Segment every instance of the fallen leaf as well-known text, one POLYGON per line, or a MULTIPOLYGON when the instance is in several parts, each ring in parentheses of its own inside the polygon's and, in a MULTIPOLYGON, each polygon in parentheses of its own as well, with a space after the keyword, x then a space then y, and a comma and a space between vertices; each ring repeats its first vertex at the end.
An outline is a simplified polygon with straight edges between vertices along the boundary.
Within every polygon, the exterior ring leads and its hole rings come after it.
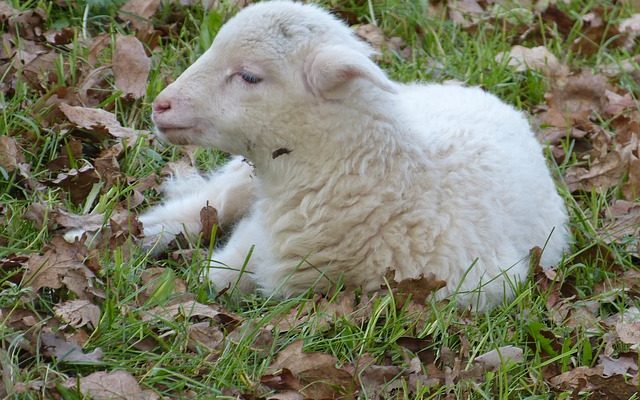
POLYGON ((638 372, 638 365, 635 359, 630 357, 624 357, 614 358, 601 354, 599 357, 599 364, 603 366, 603 371, 602 376, 607 377, 614 375, 622 375, 627 374, 628 371, 632 371, 634 374, 638 372))
POLYGON ((147 81, 151 65, 151 59, 146 55, 143 44, 134 36, 128 36, 116 35, 115 51, 113 57, 113 68, 116 87, 123 92, 126 97, 131 97, 135 99, 143 97, 146 93, 147 81))
POLYGON ((247 320, 241 325, 236 328, 226 337, 232 342, 245 348, 247 346, 257 353, 267 355, 273 347, 274 339, 272 331, 269 326, 265 327, 260 326, 251 320, 247 320))
POLYGON ((384 34, 381 29, 377 26, 373 24, 363 24, 356 27, 355 30, 355 34, 367 42, 375 49, 378 51, 381 51, 385 42, 385 38, 384 34))
POLYGON ((144 290, 141 294, 140 304, 154 305, 158 304, 162 304, 172 297, 180 296, 185 301, 192 301, 187 297, 192 295, 187 293, 187 287, 184 280, 177 277, 173 270, 167 268, 153 267, 145 270, 141 276, 141 281, 144 286, 144 290))
POLYGON ((636 38, 640 35, 640 14, 635 14, 621 21, 617 29, 626 36, 624 44, 624 47, 628 50, 632 49, 634 46, 636 38))
POLYGON ((605 94, 607 101, 604 107, 604 112, 610 115, 614 116, 622 113, 627 110, 635 110, 638 106, 635 101, 631 96, 630 93, 625 93, 624 96, 610 90, 605 90, 605 94))
POLYGON ((181 316, 185 318, 197 317, 213 319, 224 324, 228 318, 235 319, 236 323, 240 320, 238 318, 222 312, 211 306, 199 303, 193 300, 182 302, 167 306, 162 306, 156 307, 148 311, 144 312, 142 317, 143 321, 148 321, 156 319, 174 320, 181 316))
POLYGON ((42 255, 31 255, 27 263, 27 270, 23 281, 36 291, 44 287, 58 289, 65 286, 80 299, 87 299, 90 295, 96 293, 91 291, 95 274, 83 263, 88 254, 87 248, 81 242, 69 243, 59 236, 55 236, 44 249, 42 255))
POLYGON ((71 201, 77 204, 84 202, 86 198, 93 189, 93 186, 100 181, 100 179, 93 166, 87 162, 79 168, 74 168, 67 171, 58 173, 55 179, 50 182, 51 185, 57 186, 62 188, 69 193, 71 201))
POLYGON ((130 23, 137 31, 148 31, 153 28, 150 19, 157 11, 162 0, 129 0, 121 7, 118 13, 119 18, 130 23))
POLYGON ((70 363, 80 362, 81 363, 97 363, 102 359, 103 353, 101 349, 99 348, 94 349, 91 353, 84 353, 81 347, 74 343, 69 342, 64 338, 51 332, 45 332, 41 334, 41 341, 45 354, 51 357, 55 357, 58 361, 62 361, 70 363))
POLYGON ((395 271, 389 269, 385 275, 386 282, 387 281, 396 300, 398 307, 402 307, 408 299, 420 305, 424 305, 431 294, 446 286, 446 282, 438 279, 432 273, 426 276, 422 275, 417 278, 404 279, 399 282, 395 280, 395 271))
POLYGON ((109 112, 101 109, 72 106, 62 103, 59 107, 60 109, 70 121, 79 127, 90 130, 95 130, 106 129, 108 133, 117 138, 121 138, 127 145, 133 145, 137 139, 138 134, 134 129, 122 127, 117 120, 116 116, 109 112))
POLYGON ((615 375, 608 377, 603 376, 604 366, 600 365, 593 368, 585 367, 578 367, 550 379, 549 382, 553 387, 563 390, 575 390, 579 392, 590 392, 594 398, 627 400, 637 393, 637 376, 632 379, 630 379, 623 375, 615 375))
POLYGON ((483 354, 476 357, 474 361, 480 363, 486 368, 493 370, 498 369, 501 365, 519 363, 524 360, 523 351, 521 348, 514 346, 503 346, 483 354))
POLYGON ((190 350, 196 351, 197 346, 202 346, 211 351, 219 349, 224 343, 225 335, 219 326, 213 326, 208 322, 199 322, 188 326, 188 336, 189 340, 187 345, 190 350))
POLYGON ((17 143, 15 139, 9 136, 0 136, 0 167, 5 169, 6 171, 10 172, 14 170, 18 167, 18 164, 24 162, 24 158, 22 154, 18 148, 17 143))
POLYGON ((79 328, 90 324, 91 328, 95 329, 98 325, 100 318, 100 308, 87 300, 71 300, 54 306, 54 314, 64 322, 75 328, 79 328))
POLYGON ((156 400, 160 398, 157 394, 149 390, 143 390, 133 376, 129 373, 125 371, 120 371, 108 372, 100 371, 81 378, 69 379, 65 384, 66 387, 71 388, 78 387, 80 391, 83 395, 95 400, 156 400))
POLYGON ((614 200, 605 213, 603 226, 597 230, 598 235, 603 238, 604 242, 608 244, 613 243, 625 244, 626 249, 633 254, 637 252, 637 247, 640 240, 640 203, 632 202, 624 200, 614 200))
POLYGON ((292 389, 299 390, 305 397, 314 399, 335 398, 339 396, 352 396, 355 392, 356 385, 353 377, 347 370, 336 368, 337 359, 329 354, 317 352, 306 353, 302 352, 303 340, 298 340, 287 347, 280 352, 267 370, 267 374, 273 375, 273 379, 278 379, 288 385, 285 389, 292 389), (301 385, 297 386, 296 379, 301 385))
POLYGON ((59 29, 51 29, 44 33, 44 38, 45 36, 47 42, 54 45, 65 45, 71 43, 75 36, 75 30, 71 27, 66 27, 59 29))
POLYGON ((640 322, 627 323, 625 322, 620 322, 615 325, 615 329, 618 336, 623 343, 631 345, 633 349, 638 349, 638 345, 640 344, 640 322))
POLYGON ((502 52, 498 54, 495 59, 498 63, 506 57, 508 58, 508 65, 514 68, 516 71, 521 72, 531 69, 539 71, 545 75, 550 77, 559 78, 566 77, 569 73, 569 68, 565 65, 561 64, 554 54, 549 51, 546 47, 541 46, 530 48, 518 45, 515 45, 508 53, 502 52))
POLYGON ((434 362, 437 356, 436 351, 434 344, 433 339, 429 337, 425 338, 419 338, 404 336, 397 339, 396 343, 401 346, 409 350, 413 353, 418 356, 421 361, 426 364, 430 364, 434 362))
POLYGON ((200 217, 201 229, 200 233, 202 236, 202 241, 206 246, 211 242, 214 231, 218 226, 218 214, 217 210, 213 207, 208 204, 200 210, 200 217))

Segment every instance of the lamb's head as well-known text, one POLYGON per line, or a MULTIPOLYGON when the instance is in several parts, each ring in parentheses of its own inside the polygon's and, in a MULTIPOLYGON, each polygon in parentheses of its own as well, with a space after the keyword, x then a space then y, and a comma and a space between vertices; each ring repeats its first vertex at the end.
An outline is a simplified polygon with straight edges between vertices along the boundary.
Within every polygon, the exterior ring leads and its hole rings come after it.
POLYGON ((303 131, 305 126, 312 125, 321 107, 333 107, 338 111, 358 99, 358 93, 395 91, 394 85, 369 57, 372 53, 371 48, 357 38, 347 26, 325 11, 315 6, 283 1, 272 1, 247 7, 222 27, 210 48, 174 82, 157 97, 153 105, 153 119, 159 131, 173 143, 213 146, 228 152, 253 157, 255 152, 271 152, 279 148, 296 146, 295 140, 305 140, 303 131))

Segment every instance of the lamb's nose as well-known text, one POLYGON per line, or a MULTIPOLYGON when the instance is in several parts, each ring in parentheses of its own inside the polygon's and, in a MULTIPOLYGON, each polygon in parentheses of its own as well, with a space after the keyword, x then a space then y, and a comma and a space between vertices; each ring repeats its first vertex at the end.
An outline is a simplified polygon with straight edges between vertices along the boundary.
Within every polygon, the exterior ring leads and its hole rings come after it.
POLYGON ((156 99, 153 104, 153 111, 156 113, 162 113, 167 111, 171 109, 172 108, 171 103, 169 100, 161 99, 156 99))

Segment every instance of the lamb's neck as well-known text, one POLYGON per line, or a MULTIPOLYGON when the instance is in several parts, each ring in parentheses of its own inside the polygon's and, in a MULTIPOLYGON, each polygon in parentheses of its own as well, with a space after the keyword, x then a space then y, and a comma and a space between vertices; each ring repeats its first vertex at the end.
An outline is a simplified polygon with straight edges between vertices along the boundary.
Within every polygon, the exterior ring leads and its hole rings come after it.
POLYGON ((399 168, 409 168, 423 157, 416 151, 421 147, 415 145, 410 132, 405 131, 406 125, 396 119, 383 114, 375 115, 359 115, 353 116, 359 118, 360 124, 338 124, 313 132, 306 132, 300 137, 316 138, 290 147, 277 148, 270 154, 265 154, 253 160, 256 168, 256 173, 266 187, 296 186, 322 185, 324 180, 336 175, 384 176, 399 168))

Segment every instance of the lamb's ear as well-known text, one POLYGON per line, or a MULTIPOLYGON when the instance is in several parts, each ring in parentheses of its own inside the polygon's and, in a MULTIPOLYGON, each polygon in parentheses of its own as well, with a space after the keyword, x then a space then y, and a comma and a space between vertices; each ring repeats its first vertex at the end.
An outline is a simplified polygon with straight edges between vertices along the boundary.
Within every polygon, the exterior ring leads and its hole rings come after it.
POLYGON ((381 89, 391 93, 397 93, 395 85, 376 64, 363 54, 345 46, 336 45, 324 46, 310 54, 305 63, 304 68, 306 83, 314 95, 329 99, 339 99, 347 97, 351 92, 351 83, 357 79, 366 79, 381 89))

